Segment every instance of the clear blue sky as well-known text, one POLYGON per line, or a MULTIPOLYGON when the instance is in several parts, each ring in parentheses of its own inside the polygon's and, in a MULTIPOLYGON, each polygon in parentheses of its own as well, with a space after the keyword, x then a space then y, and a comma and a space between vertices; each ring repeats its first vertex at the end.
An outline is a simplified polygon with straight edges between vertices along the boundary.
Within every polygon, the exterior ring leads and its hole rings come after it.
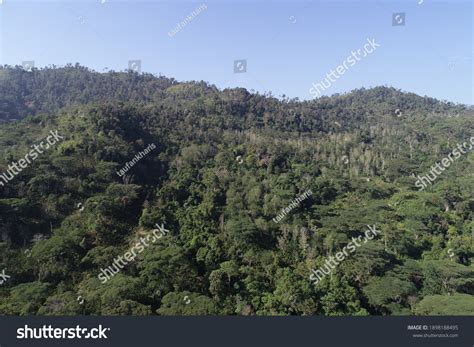
POLYGON ((138 59, 142 61, 142 71, 163 74, 181 81, 204 80, 223 88, 237 86, 262 92, 270 91, 275 95, 310 99, 309 89, 312 82, 319 82, 331 69, 335 69, 352 51, 362 47, 368 38, 373 38, 381 46, 373 53, 355 64, 323 94, 343 93, 356 88, 389 85, 400 89, 455 102, 474 104, 473 85, 473 0, 422 0, 382 1, 271 1, 267 0, 223 1, 120 1, 112 0, 60 1, 33 1, 3 0, 0 6, 1 34, 1 64, 18 65, 23 61, 34 60, 37 67, 78 63, 102 72, 106 68, 117 70, 127 70, 129 60, 138 59), (172 38, 167 34, 201 4, 206 4, 207 8, 194 18, 172 38), (406 26, 392 26, 392 15, 396 12, 406 12, 406 26), (234 74, 233 62, 238 59, 247 59, 247 73, 234 74))

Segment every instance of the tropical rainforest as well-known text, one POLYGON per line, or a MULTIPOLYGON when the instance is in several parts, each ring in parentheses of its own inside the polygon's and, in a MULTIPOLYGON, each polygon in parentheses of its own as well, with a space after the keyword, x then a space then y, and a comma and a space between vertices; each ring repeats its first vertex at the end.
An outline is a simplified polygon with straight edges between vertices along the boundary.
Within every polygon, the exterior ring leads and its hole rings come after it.
POLYGON ((204 81, 180 82, 166 76, 127 71, 100 73, 77 64, 26 71, 20 67, 6 66, 0 67, 0 175, 55 130, 65 138, 41 154, 0 189, 0 315, 323 315, 327 316, 410 315, 474 315, 474 155, 470 151, 458 159, 424 190, 419 190, 414 182, 474 134, 474 108, 382 86, 306 101, 238 88, 221 89, 204 81), (381 235, 363 244, 316 285, 310 281, 311 273, 366 229, 375 224, 381 235), (126 252, 158 224, 170 231, 147 248, 104 284, 99 280, 100 271, 126 252), (277 223, 272 219, 308 189, 313 192, 277 223), (121 175, 117 174, 129 161, 153 143, 156 147, 121 175))

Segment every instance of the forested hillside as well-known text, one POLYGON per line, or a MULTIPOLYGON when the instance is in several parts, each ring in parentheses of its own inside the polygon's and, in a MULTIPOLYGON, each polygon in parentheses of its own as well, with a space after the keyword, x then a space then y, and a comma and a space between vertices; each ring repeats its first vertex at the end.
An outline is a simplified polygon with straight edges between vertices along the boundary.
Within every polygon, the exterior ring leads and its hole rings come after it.
POLYGON ((425 189, 419 190, 415 182, 462 143, 474 136, 474 110, 470 107, 444 102, 387 87, 355 90, 351 93, 305 101, 252 93, 240 88, 221 90, 205 82, 182 83, 162 76, 120 72, 98 73, 78 65, 29 71, 6 66, 0 69, 0 174, 5 173, 12 162, 16 162, 55 130, 65 138, 47 149, 9 181, 0 184, 0 273, 5 273, 0 288, 0 314, 15 315, 39 314, 46 315, 375 315, 474 315, 474 155, 470 152, 461 155, 425 189), (382 234, 362 245, 316 285, 309 280, 313 269, 317 269, 369 226, 375 225, 382 234), (104 283, 97 276, 159 225, 168 231, 157 242, 146 246, 140 254, 104 283), (277 223, 273 219, 307 190, 313 192, 277 223), (152 143, 156 147, 124 170, 125 165, 152 143))

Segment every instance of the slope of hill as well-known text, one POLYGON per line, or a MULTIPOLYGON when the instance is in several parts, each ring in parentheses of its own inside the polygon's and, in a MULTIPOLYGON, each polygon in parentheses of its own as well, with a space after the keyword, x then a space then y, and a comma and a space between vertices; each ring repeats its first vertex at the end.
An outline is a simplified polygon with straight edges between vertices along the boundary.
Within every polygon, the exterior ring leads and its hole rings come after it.
POLYGON ((474 135, 473 109, 383 87, 368 89, 303 102, 250 93, 240 88, 220 90, 204 82, 179 83, 172 79, 132 73, 97 73, 80 66, 25 72, 18 68, 4 68, 0 85, 0 174, 13 177, 0 183, 0 266, 10 277, 0 285, 0 314, 197 315, 212 314, 307 315, 474 314, 473 175, 474 156, 466 149, 425 188, 419 191, 416 176, 422 176, 474 135), (363 235, 367 225, 376 226, 382 234, 359 247, 315 285, 309 277, 357 237, 363 235), (24 164, 19 162, 52 131, 63 137, 24 164), (136 247, 141 238, 157 230, 164 231, 156 242, 136 247), (104 282, 104 273, 113 267, 117 271, 104 282), (12 162, 22 167, 12 176, 12 162), (312 192, 306 199, 297 199, 308 190, 312 192), (276 223, 275 219, 284 210, 284 218, 276 223), (139 253, 130 260, 131 249, 139 253), (153 143, 155 149, 144 152, 153 143))
MULTIPOLYGON (((0 67, 0 121, 15 120, 40 113, 52 114, 61 108, 67 106, 109 101, 111 102, 122 101, 137 103, 162 102, 166 100, 172 103, 185 104, 189 102, 212 101, 225 104, 229 103, 238 111, 246 114, 262 110, 249 108, 253 104, 257 104, 266 98, 260 95, 253 95, 242 89, 228 89, 221 92, 215 87, 203 82, 179 83, 175 80, 161 76, 157 77, 150 74, 139 74, 131 72, 115 72, 99 73, 78 65, 69 65, 63 68, 48 68, 26 71, 20 67, 13 68, 8 66, 0 67)), ((393 116, 397 109, 409 112, 413 109, 418 112, 432 114, 447 113, 458 114, 466 111, 466 107, 436 100, 432 98, 418 96, 411 93, 403 93, 393 88, 378 87, 368 90, 360 89, 348 94, 324 97, 315 102, 296 103, 285 100, 287 106, 296 108, 295 112, 302 109, 311 116, 330 114, 334 111, 363 111, 360 116, 376 111, 393 116)), ((285 107, 277 102, 278 108, 285 107)), ((265 107, 270 106, 267 99, 265 107)))

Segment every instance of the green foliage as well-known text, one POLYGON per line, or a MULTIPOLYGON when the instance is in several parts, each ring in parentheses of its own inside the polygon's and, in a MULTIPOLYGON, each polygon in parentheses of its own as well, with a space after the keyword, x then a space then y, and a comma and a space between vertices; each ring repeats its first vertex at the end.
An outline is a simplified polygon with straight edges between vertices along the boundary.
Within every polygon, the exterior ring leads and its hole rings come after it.
POLYGON ((12 315, 29 315, 37 313, 42 304, 48 297, 48 295, 51 291, 51 286, 47 283, 43 283, 36 281, 37 282, 23 283, 11 288, 9 296, 0 301, 0 308, 6 313, 12 315))
POLYGON ((205 296, 185 291, 186 292, 170 292, 163 297, 162 304, 158 311, 159 315, 215 315, 217 311, 215 304, 211 299, 205 296))
POLYGON ((454 148, 474 134, 473 109, 383 87, 356 90, 350 93, 303 102, 250 93, 242 88, 220 90, 204 82, 179 83, 172 79, 144 74, 113 72, 101 74, 78 65, 27 71, 20 68, 0 67, 6 78, 0 82, 0 174, 54 130, 65 136, 64 141, 46 150, 9 182, 0 187, 0 272, 5 268, 10 278, 0 286, 0 314, 89 315, 350 315, 473 314, 474 280, 474 206, 473 153, 462 155, 424 191, 417 191, 415 175, 423 175, 454 148), (309 281, 310 272, 364 233, 370 224, 383 232, 351 253, 315 286, 309 281), (153 244, 146 245, 138 255, 104 283, 98 278, 102 271, 158 226, 165 226, 167 233, 153 244), (121 174, 120 170, 151 143, 157 147, 121 174), (291 203, 310 188, 312 195, 288 208, 291 203), (286 209, 285 216, 277 223, 272 219, 286 209), (394 111, 403 106, 403 117, 396 117, 394 111))
POLYGON ((470 316, 474 315, 474 299, 472 295, 462 294, 455 294, 452 296, 445 296, 439 295, 427 296, 416 306, 415 313, 418 315, 457 315, 470 316))

